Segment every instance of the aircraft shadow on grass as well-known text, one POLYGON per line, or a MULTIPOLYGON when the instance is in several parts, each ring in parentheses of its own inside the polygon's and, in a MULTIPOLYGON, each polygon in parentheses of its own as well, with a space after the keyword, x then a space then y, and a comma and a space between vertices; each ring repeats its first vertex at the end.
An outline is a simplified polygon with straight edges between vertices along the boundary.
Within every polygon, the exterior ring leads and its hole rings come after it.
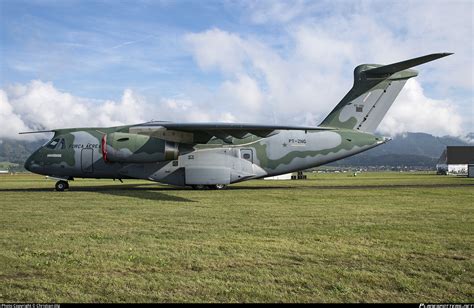
MULTIPOLYGON (((95 186, 74 186, 74 182, 72 182, 70 190, 65 192, 59 192, 59 194, 77 193, 84 192, 91 192, 114 196, 121 197, 127 197, 147 200, 158 201, 187 202, 196 202, 195 200, 173 195, 167 194, 167 192, 188 191, 192 188, 169 186, 161 186, 157 187, 155 183, 127 184, 95 186)), ((0 192, 16 192, 20 193, 43 192, 54 192, 54 188, 43 187, 26 188, 0 188, 0 192)), ((285 186, 232 186, 234 187, 229 187, 225 190, 262 190, 285 189, 292 189, 297 187, 285 186)), ((220 191, 203 190, 198 192, 209 194, 218 194, 222 192, 220 191)))
MULTIPOLYGON (((167 192, 186 191, 192 190, 189 188, 170 186, 162 186, 156 187, 156 183, 144 183, 140 184, 107 185, 101 186, 72 186, 69 191, 58 193, 61 194, 88 192, 93 192, 112 196, 123 197, 127 197, 155 201, 188 202, 198 202, 194 200, 178 196, 167 194, 167 192)), ((345 186, 319 186, 309 187, 287 186, 231 186, 225 190, 250 190, 297 189, 334 190, 349 190, 376 189, 411 188, 457 187, 474 186, 474 183, 468 183, 444 184, 409 184, 387 185, 373 185, 361 186, 357 185, 345 186)), ((28 188, 0 188, 0 192, 16 192, 20 193, 37 192, 53 192, 54 188, 43 187, 41 188, 28 188)), ((195 192, 206 194, 219 194, 223 191, 215 191, 206 190, 195 192)))
MULTIPOLYGON (((155 184, 151 183, 149 184, 128 184, 117 186, 119 185, 93 186, 80 186, 72 187, 69 191, 61 192, 67 194, 69 193, 92 192, 114 196, 123 197, 128 197, 147 200, 158 201, 188 202, 196 202, 193 200, 164 193, 178 190, 185 190, 182 188, 177 189, 172 187, 167 188, 159 187, 149 187, 155 184)), ((6 188, 4 189, 0 188, 0 192, 21 192, 25 193, 30 192, 50 192, 54 191, 54 188, 6 188)))

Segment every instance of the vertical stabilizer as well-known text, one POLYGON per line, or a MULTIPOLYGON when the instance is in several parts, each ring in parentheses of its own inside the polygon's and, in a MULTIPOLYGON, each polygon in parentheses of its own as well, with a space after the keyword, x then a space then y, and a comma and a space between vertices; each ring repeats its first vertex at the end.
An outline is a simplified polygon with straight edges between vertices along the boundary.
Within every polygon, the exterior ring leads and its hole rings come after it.
POLYGON ((387 65, 369 64, 365 64, 357 66, 354 71, 354 84, 352 88, 340 102, 323 121, 319 126, 333 127, 358 130, 373 133, 376 129, 405 84, 408 79, 417 76, 417 72, 408 68, 450 55, 452 53, 437 53, 387 65))

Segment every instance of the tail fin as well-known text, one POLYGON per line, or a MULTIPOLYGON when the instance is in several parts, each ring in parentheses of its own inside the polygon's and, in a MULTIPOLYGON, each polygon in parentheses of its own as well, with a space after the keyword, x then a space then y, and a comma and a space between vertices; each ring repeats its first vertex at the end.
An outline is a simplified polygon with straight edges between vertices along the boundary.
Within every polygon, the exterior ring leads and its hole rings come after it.
POLYGON ((414 66, 438 59, 453 54, 451 53, 436 53, 384 66, 375 64, 365 64, 357 66, 354 71, 354 83, 351 89, 320 125, 324 127, 333 127, 358 130, 373 133, 379 124, 409 78, 417 76, 417 71, 409 69, 414 66))

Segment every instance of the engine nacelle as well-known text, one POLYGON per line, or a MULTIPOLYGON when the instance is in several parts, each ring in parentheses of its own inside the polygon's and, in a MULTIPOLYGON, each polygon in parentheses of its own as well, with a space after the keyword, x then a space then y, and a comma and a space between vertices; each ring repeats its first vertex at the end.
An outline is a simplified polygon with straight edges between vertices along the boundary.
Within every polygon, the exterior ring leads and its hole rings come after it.
POLYGON ((102 153, 104 161, 112 162, 135 163, 149 163, 173 160, 177 159, 179 154, 178 149, 178 144, 160 139, 144 135, 115 132, 104 135, 102 139, 102 153))

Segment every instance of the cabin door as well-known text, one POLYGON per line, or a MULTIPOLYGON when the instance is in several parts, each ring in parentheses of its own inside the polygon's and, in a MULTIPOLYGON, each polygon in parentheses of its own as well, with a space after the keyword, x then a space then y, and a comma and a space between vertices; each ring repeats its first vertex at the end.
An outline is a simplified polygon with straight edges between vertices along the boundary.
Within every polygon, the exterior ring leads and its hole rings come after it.
POLYGON ((88 173, 92 173, 93 171, 93 149, 88 148, 86 149, 82 149, 81 154, 81 167, 82 171, 88 173))

